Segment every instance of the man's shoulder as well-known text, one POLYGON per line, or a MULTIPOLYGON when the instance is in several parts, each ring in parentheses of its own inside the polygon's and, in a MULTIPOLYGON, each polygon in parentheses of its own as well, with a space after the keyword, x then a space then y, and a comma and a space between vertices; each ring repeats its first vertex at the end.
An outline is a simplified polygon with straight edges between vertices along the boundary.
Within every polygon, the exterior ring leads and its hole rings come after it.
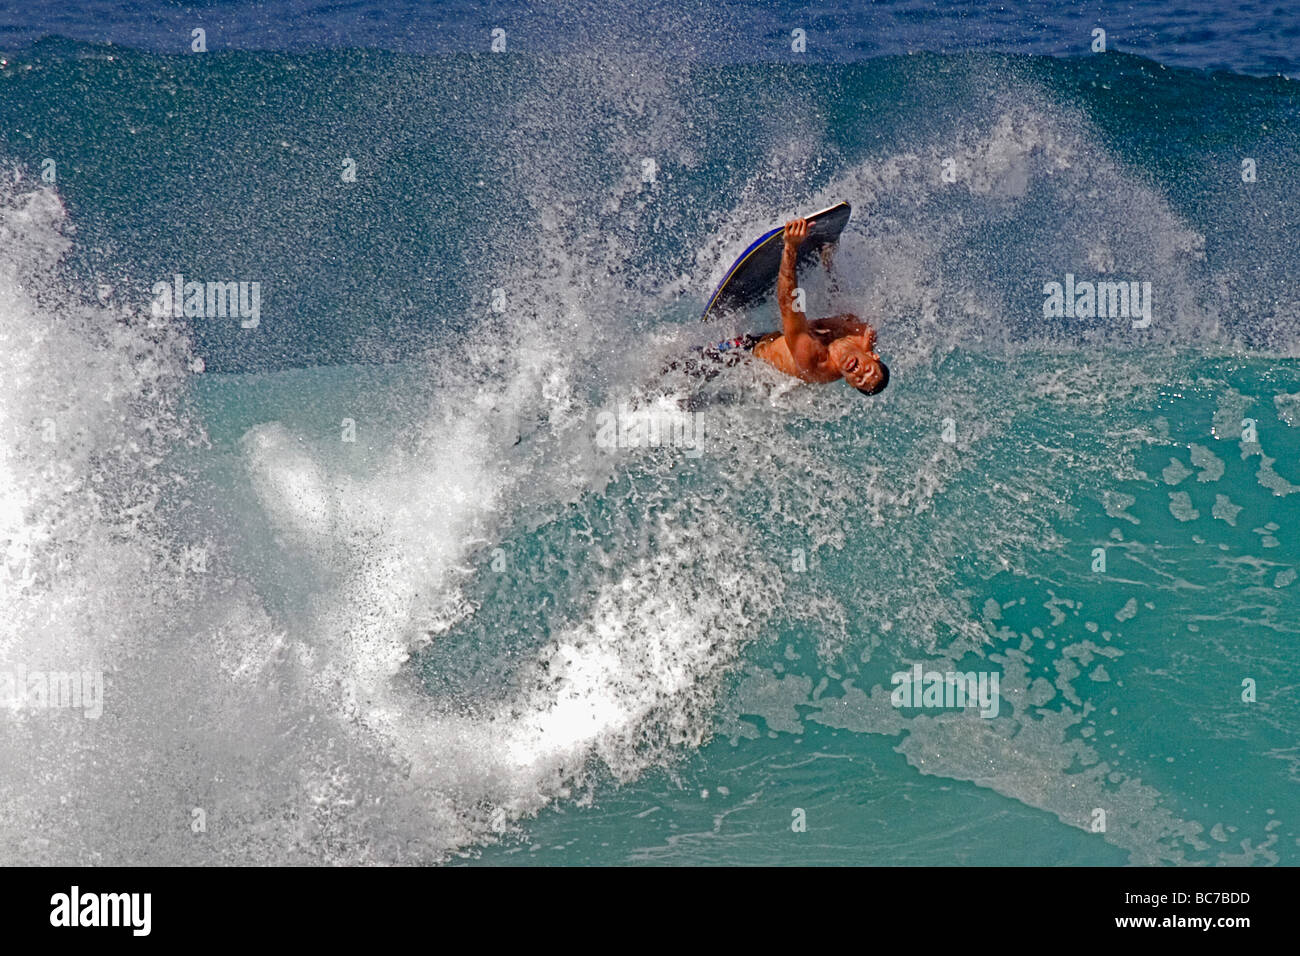
POLYGON ((808 324, 812 328, 827 332, 832 332, 837 335, 852 334, 854 330, 866 325, 860 317, 852 313, 845 312, 812 320, 808 324))

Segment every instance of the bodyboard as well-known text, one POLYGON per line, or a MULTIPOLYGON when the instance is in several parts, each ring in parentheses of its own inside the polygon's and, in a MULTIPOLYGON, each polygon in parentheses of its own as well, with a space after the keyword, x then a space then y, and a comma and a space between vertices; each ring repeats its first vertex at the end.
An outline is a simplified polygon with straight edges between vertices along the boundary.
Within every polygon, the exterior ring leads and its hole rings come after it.
MULTIPOLYGON (((784 225, 769 231, 752 243, 730 267, 714 291, 702 316, 702 322, 720 312, 752 305, 774 293, 782 255, 784 225)), ((843 201, 806 217, 809 223, 808 235, 800 249, 799 263, 804 263, 822 247, 837 240, 851 217, 851 204, 843 201)))

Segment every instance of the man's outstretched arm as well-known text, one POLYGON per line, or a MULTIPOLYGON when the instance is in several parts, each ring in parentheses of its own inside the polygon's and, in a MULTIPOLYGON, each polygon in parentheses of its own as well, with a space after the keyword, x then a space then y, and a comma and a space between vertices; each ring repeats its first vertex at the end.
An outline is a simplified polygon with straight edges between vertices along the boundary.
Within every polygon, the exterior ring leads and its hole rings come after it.
POLYGON ((777 298, 782 320, 783 334, 792 358, 801 369, 809 368, 817 361, 820 345, 810 336, 806 313, 794 309, 794 294, 796 287, 796 262, 799 248, 806 237, 808 228, 807 219, 799 218, 787 223, 784 230, 784 246, 777 286, 777 298))

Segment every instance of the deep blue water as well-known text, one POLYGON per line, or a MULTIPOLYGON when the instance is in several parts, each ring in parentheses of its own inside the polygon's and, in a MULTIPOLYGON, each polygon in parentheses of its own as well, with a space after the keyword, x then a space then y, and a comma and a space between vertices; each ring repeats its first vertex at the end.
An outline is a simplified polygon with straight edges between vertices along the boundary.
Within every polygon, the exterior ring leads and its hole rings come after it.
POLYGON ((1297 68, 1298 12, 1290 5, 1267 0, 1172 4, 1155 0, 1014 4, 973 0, 937 4, 921 0, 833 0, 829 2, 645 2, 609 4, 556 2, 506 3, 424 2, 404 0, 341 3, 264 0, 257 2, 161 3, 91 0, 79 3, 3 4, 0 19, 0 48, 12 49, 51 34, 91 43, 108 43, 157 52, 187 52, 195 27, 208 31, 210 49, 306 50, 371 48, 414 53, 454 54, 487 50, 493 28, 506 29, 507 51, 541 56, 597 51, 656 52, 665 61, 773 62, 792 59, 790 30, 803 29, 807 36, 806 57, 821 62, 844 62, 919 51, 944 52, 977 49, 1060 56, 1090 52, 1095 28, 1105 29, 1110 46, 1172 65, 1264 75, 1293 73, 1297 68))

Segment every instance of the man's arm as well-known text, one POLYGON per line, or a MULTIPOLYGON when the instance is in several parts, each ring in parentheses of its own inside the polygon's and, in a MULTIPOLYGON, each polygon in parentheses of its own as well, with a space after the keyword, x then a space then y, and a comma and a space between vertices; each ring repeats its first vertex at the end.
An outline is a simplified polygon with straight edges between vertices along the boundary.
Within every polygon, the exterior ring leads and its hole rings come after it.
POLYGON ((793 308, 794 291, 796 287, 796 262, 799 248, 807 234, 808 224, 806 219, 800 218, 787 223, 784 230, 784 246, 777 286, 777 298, 782 320, 783 334, 791 356, 801 370, 811 368, 817 362, 824 347, 810 335, 806 314, 793 308))

